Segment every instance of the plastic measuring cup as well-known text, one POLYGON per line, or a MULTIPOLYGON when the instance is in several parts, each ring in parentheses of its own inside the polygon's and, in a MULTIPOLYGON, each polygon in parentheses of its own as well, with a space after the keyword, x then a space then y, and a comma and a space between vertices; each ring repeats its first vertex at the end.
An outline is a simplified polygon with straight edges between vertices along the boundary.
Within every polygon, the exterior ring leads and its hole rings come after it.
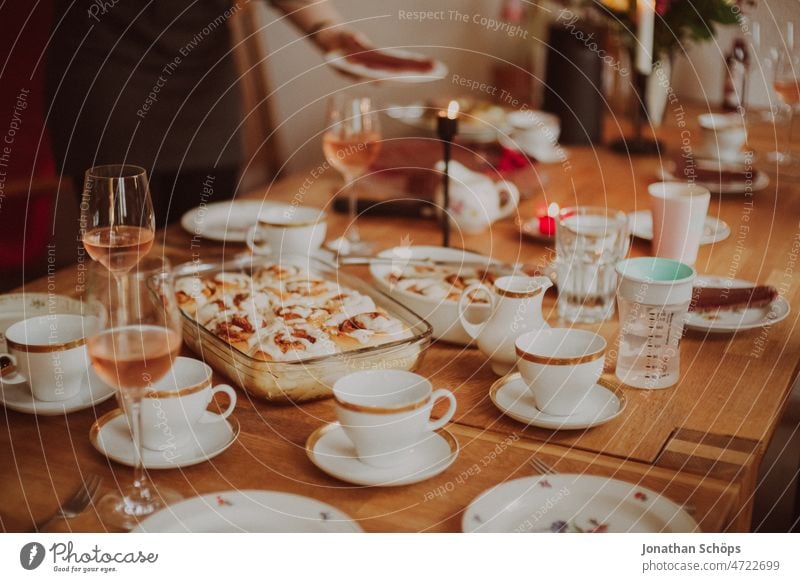
POLYGON ((616 375, 625 384, 636 388, 651 389, 667 388, 677 383, 680 376, 679 344, 692 295, 692 288, 696 273, 692 267, 674 260, 650 257, 640 257, 619 262, 616 267, 620 280, 617 293, 620 322, 620 333, 616 375))

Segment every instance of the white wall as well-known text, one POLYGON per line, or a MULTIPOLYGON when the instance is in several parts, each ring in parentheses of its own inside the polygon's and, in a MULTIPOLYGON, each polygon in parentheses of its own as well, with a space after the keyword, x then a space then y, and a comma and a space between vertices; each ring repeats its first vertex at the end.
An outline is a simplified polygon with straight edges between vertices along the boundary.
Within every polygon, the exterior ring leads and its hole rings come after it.
MULTIPOLYGON (((434 2, 422 0, 333 0, 346 20, 368 35, 375 45, 415 49, 446 62, 452 72, 487 81, 492 54, 503 49, 504 36, 475 24, 466 24, 449 21, 415 22, 398 18, 398 10, 457 10, 463 13, 480 14, 497 18, 501 0, 455 0, 434 2)), ((301 40, 289 23, 279 22, 270 26, 265 34, 271 55, 268 66, 276 92, 275 109, 276 122, 283 124, 279 134, 281 149, 291 168, 300 168, 321 159, 319 132, 324 122, 325 100, 329 94, 346 88, 350 83, 323 64, 319 53, 311 43, 301 40)), ((447 78, 436 83, 366 87, 358 89, 383 103, 409 101, 458 93, 447 78)), ((399 129, 387 124, 384 130, 390 134, 399 129)), ((270 11, 271 15, 278 16, 278 12, 270 11)))

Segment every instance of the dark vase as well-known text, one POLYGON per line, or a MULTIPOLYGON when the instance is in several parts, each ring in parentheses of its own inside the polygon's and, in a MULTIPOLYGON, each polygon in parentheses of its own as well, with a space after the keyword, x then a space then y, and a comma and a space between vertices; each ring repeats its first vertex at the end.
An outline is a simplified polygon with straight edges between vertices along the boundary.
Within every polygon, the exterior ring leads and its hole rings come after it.
POLYGON ((544 93, 543 109, 558 115, 561 120, 561 133, 560 142, 565 144, 580 145, 599 143, 602 139, 603 98, 602 77, 603 62, 597 52, 602 34, 600 29, 584 21, 559 21, 550 26, 549 33, 549 44, 546 63, 546 85, 544 93))

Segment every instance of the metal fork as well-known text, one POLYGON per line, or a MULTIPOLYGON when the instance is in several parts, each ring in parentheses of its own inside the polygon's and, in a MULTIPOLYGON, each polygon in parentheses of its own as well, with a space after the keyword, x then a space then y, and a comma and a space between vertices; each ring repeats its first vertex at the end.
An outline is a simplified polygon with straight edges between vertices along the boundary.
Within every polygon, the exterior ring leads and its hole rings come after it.
POLYGON ((557 472, 547 463, 539 458, 534 456, 529 459, 529 463, 534 470, 538 473, 544 475, 553 475, 557 472))
POLYGON ((88 480, 76 491, 74 495, 60 506, 55 513, 45 520, 36 523, 31 531, 34 532, 40 532, 57 519, 61 518, 66 519, 70 519, 75 517, 82 513, 93 501, 102 483, 102 477, 96 474, 90 476, 88 480))

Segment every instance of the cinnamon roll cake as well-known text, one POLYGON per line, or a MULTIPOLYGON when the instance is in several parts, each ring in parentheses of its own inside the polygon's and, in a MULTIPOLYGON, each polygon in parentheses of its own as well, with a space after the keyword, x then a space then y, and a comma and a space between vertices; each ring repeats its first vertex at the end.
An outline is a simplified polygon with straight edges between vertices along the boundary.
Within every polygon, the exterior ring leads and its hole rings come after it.
POLYGON ((242 272, 222 272, 205 277, 187 276, 176 280, 176 293, 180 308, 201 325, 237 349, 251 357, 266 361, 295 361, 334 354, 409 338, 413 335, 406 324, 376 305, 372 298, 334 282, 316 276, 300 266, 292 265, 264 264, 249 274, 242 272))

